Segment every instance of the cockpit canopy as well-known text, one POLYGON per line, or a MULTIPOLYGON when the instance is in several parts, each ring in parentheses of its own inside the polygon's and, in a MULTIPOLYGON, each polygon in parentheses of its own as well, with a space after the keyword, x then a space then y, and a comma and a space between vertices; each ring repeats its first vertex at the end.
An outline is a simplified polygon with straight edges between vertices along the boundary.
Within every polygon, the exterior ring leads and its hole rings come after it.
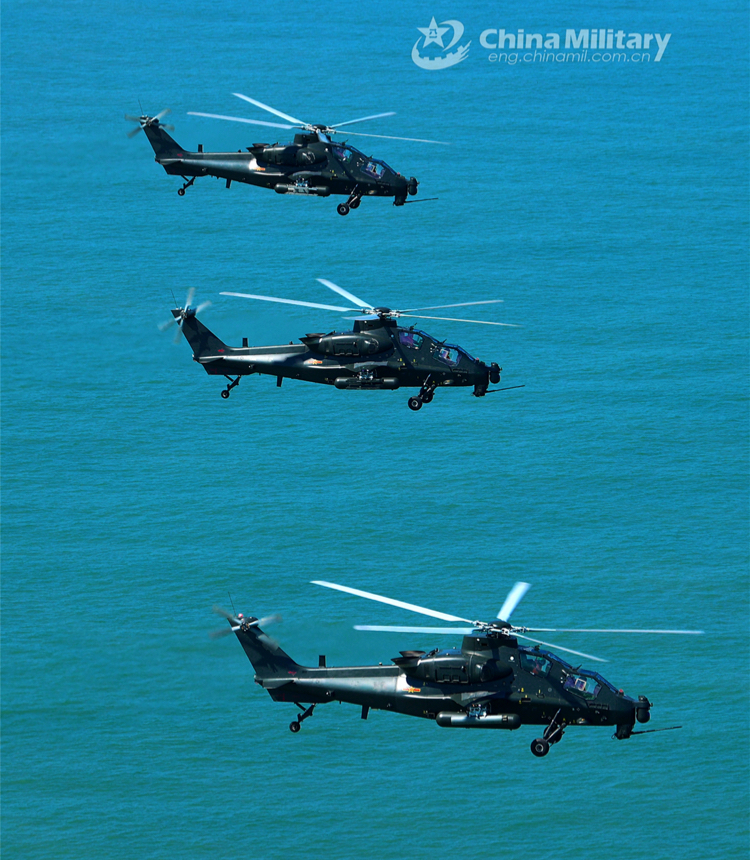
POLYGON ((333 144, 332 151, 335 157, 345 164, 356 167, 372 178, 376 180, 380 179, 389 174, 397 174, 387 163, 382 160, 367 157, 360 151, 351 145, 345 144, 333 144))
POLYGON ((440 343, 424 332, 409 328, 411 329, 399 329, 399 344, 406 349, 420 350, 424 347, 429 348, 441 362, 450 367, 456 367, 463 357, 472 362, 476 361, 462 346, 440 343))

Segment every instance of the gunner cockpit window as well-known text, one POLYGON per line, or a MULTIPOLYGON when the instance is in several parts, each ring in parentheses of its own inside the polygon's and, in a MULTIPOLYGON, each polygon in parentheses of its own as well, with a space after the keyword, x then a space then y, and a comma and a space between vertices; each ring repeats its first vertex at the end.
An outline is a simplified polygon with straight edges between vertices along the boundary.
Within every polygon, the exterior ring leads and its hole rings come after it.
POLYGON ((439 359, 451 367, 455 366, 459 363, 460 353, 458 349, 454 347, 443 346, 439 348, 438 355, 439 359))
POLYGON ((572 674, 567 677, 564 683, 564 689, 578 694, 589 700, 595 698, 601 689, 601 685, 596 677, 590 677, 572 674))
POLYGON ((363 168, 364 172, 376 179, 380 179, 386 171, 386 168, 384 164, 378 161, 370 160, 363 168))

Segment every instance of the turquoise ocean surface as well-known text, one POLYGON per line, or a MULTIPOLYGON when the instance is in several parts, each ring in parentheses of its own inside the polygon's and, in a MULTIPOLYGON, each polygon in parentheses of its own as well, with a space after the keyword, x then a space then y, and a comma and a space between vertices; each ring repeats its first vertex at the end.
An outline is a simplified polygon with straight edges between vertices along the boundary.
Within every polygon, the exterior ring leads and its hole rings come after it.
POLYGON ((280 4, 5 0, 2 7, 3 471, 2 678, 2 846, 4 858, 383 858, 485 857, 658 860, 748 856, 748 12, 746 2, 561 3, 280 4), (493 618, 515 580, 533 583, 513 620, 530 626, 698 628, 704 637, 554 635, 552 642, 607 658, 603 674, 630 694, 654 701, 652 726, 683 728, 614 742, 608 729, 571 729, 545 760, 530 755, 533 726, 511 733, 446 731, 428 722, 336 704, 320 707, 298 736, 286 728, 297 709, 270 701, 235 639, 210 640, 216 603, 255 615, 283 614, 273 634, 299 663, 386 663, 402 649, 460 644, 426 635, 355 633, 352 624, 419 624, 418 616, 312 586, 310 579, 331 580, 470 618, 493 618), (223 298, 226 289, 331 303, 316 277, 329 278, 377 305, 412 307, 503 298, 462 316, 520 324, 518 329, 428 321, 423 328, 503 367, 503 385, 526 387, 477 400, 467 390, 441 391, 419 414, 408 411, 405 391, 366 394, 250 376, 229 397, 159 325, 190 288, 211 305, 202 320, 228 343, 275 344, 347 325, 336 313, 223 298), (232 150, 288 133, 187 116, 194 111, 272 119, 230 94, 239 91, 310 122, 330 123, 395 110, 358 131, 451 141, 449 147, 363 138, 350 141, 421 181, 419 196, 440 199, 394 209, 388 201, 367 200, 345 219, 335 213, 336 198, 310 201, 204 178, 178 198, 179 179, 165 176, 142 133, 129 140, 123 115, 172 109, 173 135, 187 149, 232 150), (492 59, 482 32, 561 33, 586 27, 671 35, 661 57, 577 61, 492 59), (423 70, 411 51, 433 18, 462 23, 469 56, 451 69, 423 70))

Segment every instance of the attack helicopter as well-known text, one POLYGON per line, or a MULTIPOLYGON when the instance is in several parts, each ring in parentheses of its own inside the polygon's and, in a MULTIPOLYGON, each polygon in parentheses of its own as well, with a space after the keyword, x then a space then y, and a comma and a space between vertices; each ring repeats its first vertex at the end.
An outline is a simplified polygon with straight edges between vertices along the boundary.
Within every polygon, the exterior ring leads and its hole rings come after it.
POLYGON ((463 347, 437 340, 423 331, 399 326, 396 321, 403 317, 464 322, 513 327, 513 324, 418 315, 414 311, 497 303, 497 299, 401 310, 372 306, 327 279, 317 280, 346 299, 354 306, 345 307, 236 292, 221 292, 222 295, 335 311, 365 314, 355 319, 353 331, 306 334, 298 343, 279 346, 250 347, 245 337, 240 348, 229 347, 196 318, 198 309, 190 307, 191 293, 185 307, 172 309, 173 318, 161 328, 176 322, 193 350, 193 359, 204 367, 208 375, 223 375, 229 382, 220 395, 226 399, 243 376, 256 373, 275 376, 279 387, 286 378, 331 385, 343 390, 394 390, 402 387, 419 387, 419 394, 408 398, 408 407, 414 411, 431 402, 437 387, 474 387, 473 396, 481 397, 488 393, 508 389, 488 389, 489 384, 499 384, 501 368, 495 361, 488 365, 474 358, 463 347))
POLYGON ((334 134, 341 134, 439 144, 444 142, 340 131, 345 126, 395 115, 392 111, 329 125, 307 123, 240 93, 233 93, 237 97, 292 123, 284 124, 232 116, 194 112, 190 115, 283 129, 299 129, 292 143, 257 143, 235 153, 205 153, 201 144, 196 152, 187 152, 167 133, 174 126, 162 124, 161 119, 171 111, 167 109, 154 116, 142 115, 138 117, 126 115, 126 119, 139 123, 128 135, 133 136, 143 129, 154 151, 156 162, 163 166, 167 174, 181 177, 185 182, 178 192, 181 197, 200 176, 212 176, 226 180, 226 188, 236 182, 272 189, 281 194, 326 197, 332 195, 347 195, 347 200, 336 207, 342 217, 359 206, 363 197, 392 197, 396 206, 405 205, 408 195, 416 195, 419 182, 414 176, 409 179, 392 169, 385 161, 367 156, 347 143, 336 143, 331 139, 334 134))
POLYGON ((318 667, 301 666, 261 629, 279 616, 260 619, 213 608, 228 620, 230 627, 211 635, 235 634, 255 670, 255 682, 266 690, 274 701, 294 703, 300 711, 289 727, 294 734, 300 731, 302 722, 312 716, 316 705, 336 701, 361 706, 361 719, 367 719, 370 710, 383 710, 431 720, 441 727, 515 730, 524 725, 544 726, 543 734, 532 741, 531 752, 538 757, 546 756, 551 746, 559 742, 567 728, 575 726, 615 726, 614 738, 622 740, 635 735, 680 728, 676 726, 634 732, 635 723, 648 723, 652 704, 644 694, 633 699, 596 672, 574 666, 545 648, 549 647, 592 661, 605 662, 601 658, 538 640, 526 634, 536 632, 702 634, 695 630, 569 630, 514 626, 509 619, 530 585, 521 581, 514 585, 493 622, 475 621, 330 582, 314 580, 314 584, 446 621, 469 623, 467 628, 356 625, 356 630, 463 635, 461 649, 404 650, 386 666, 327 667, 325 656, 320 655, 318 667), (518 644, 519 638, 536 644, 532 647, 518 644))

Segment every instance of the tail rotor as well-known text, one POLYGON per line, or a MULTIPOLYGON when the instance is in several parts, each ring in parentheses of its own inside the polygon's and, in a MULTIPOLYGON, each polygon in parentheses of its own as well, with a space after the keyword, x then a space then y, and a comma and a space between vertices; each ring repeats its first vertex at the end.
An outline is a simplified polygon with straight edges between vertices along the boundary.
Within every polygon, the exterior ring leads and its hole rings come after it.
MULTIPOLYGON (((213 639, 218 639, 241 630, 247 630, 264 627, 282 621, 281 615, 275 614, 259 618, 246 618, 242 613, 234 614, 215 604, 213 611, 227 620, 231 626, 210 632, 209 636, 213 639)), ((260 630, 257 637, 273 650, 277 650, 281 645, 274 639, 260 630)))
POLYGON ((138 117, 126 114, 125 119, 138 124, 136 128, 132 129, 127 135, 130 139, 147 127, 162 128, 167 131, 174 131, 174 126, 170 124, 163 124, 159 121, 165 116, 171 112, 171 109, 166 108, 152 118, 146 115, 138 117))
POLYGON ((172 318, 159 325, 159 331, 167 331, 172 325, 177 324, 178 328, 174 339, 174 343, 178 343, 181 335, 184 321, 189 317, 197 316, 200 313, 212 305, 212 301, 205 301, 194 308, 190 306, 195 294, 195 288, 191 287, 187 293, 184 307, 175 309, 172 318))

